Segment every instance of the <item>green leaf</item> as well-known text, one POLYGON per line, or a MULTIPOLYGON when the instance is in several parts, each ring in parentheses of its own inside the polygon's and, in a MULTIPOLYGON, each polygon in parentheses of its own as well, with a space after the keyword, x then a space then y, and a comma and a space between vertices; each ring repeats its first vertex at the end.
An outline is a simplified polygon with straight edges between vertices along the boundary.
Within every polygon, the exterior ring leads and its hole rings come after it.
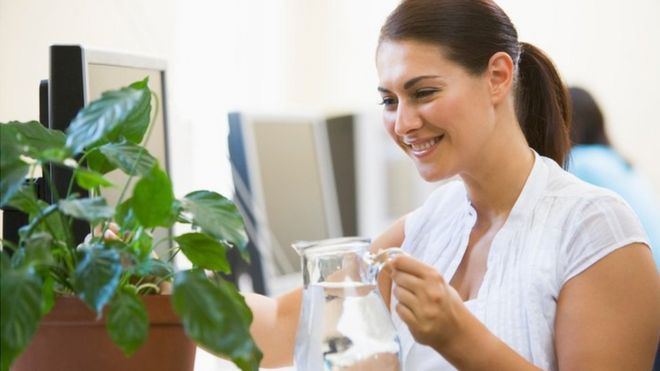
POLYGON ((100 315, 102 308, 112 297, 118 285, 121 272, 121 267, 119 253, 115 250, 109 249, 105 249, 100 245, 86 246, 81 249, 83 257, 76 268, 74 280, 75 289, 79 296, 86 304, 100 315))
POLYGON ((225 273, 230 273, 231 269, 226 257, 225 247, 215 239, 203 233, 188 233, 174 238, 184 254, 191 262, 196 267, 217 271, 225 273))
POLYGON ((29 170, 29 165, 22 160, 20 156, 26 156, 38 159, 44 157, 43 152, 47 154, 63 147, 65 138, 63 132, 48 129, 35 120, 27 123, 13 122, 0 125, 0 174, 0 206, 4 206, 20 188, 29 170))
POLYGON ((8 205, 17 209, 29 215, 34 215, 38 213, 40 209, 38 201, 34 192, 34 187, 30 184, 23 184, 7 203, 8 205))
POLYGON ((25 154, 27 150, 17 139, 18 137, 18 125, 22 124, 15 122, 10 123, 0 123, 0 148, 2 149, 0 152, 0 164, 4 166, 18 160, 21 154, 25 154))
POLYGON ((108 206, 104 198, 100 197, 94 198, 72 199, 61 200, 58 202, 58 206, 61 212, 79 219, 85 220, 91 222, 92 224, 96 224, 101 221, 111 219, 114 215, 114 209, 108 206))
POLYGON ((153 276, 163 278, 173 275, 173 269, 172 265, 166 262, 162 261, 158 259, 153 259, 151 258, 144 261, 138 265, 134 267, 134 274, 141 276, 153 276))
POLYGON ((123 127, 135 126, 135 115, 145 110, 144 105, 150 105, 150 91, 146 89, 136 89, 128 87, 103 93, 101 97, 83 108, 72 121, 67 131, 66 145, 74 154, 79 153, 86 147, 104 139, 112 132, 120 134, 123 127))
MULTIPOLYGON (((4 163, 0 164, 0 172, 2 175, 0 178, 0 207, 6 205, 9 201, 20 189, 29 170, 29 166, 18 158, 16 161, 6 164, 4 163)), ((4 152, 4 145, 2 149, 4 152)))
POLYGON ((261 353, 254 342, 249 331, 251 316, 249 309, 234 287, 224 281, 214 284, 206 278, 205 274, 200 270, 193 271, 181 271, 175 277, 173 294, 172 298, 175 310, 180 316, 187 334, 203 347, 216 355, 227 355, 242 370, 257 370, 262 357, 261 353))
POLYGON ((143 176, 148 175, 157 163, 156 158, 151 155, 144 147, 128 142, 120 143, 109 143, 102 146, 99 149, 109 162, 120 169, 125 173, 129 175, 138 175, 143 176))
POLYGON ((9 255, 5 252, 7 250, 2 250, 4 251, 0 251, 0 264, 1 262, 0 268, 0 272, 3 272, 11 267, 11 264, 9 255))
POLYGON ((133 191, 132 204, 132 208, 138 221, 145 227, 150 228, 158 226, 170 227, 173 223, 172 210, 175 200, 170 180, 166 173, 162 171, 159 167, 155 166, 149 174, 138 181, 133 191))
POLYGON ((6 134, 19 145, 22 146, 22 154, 37 159, 41 159, 41 155, 44 153, 48 154, 63 148, 66 140, 64 133, 58 130, 48 129, 40 123, 36 121, 25 122, 27 123, 13 122, 1 125, 7 125, 2 132, 3 137, 6 134))
POLYGON ((0 362, 2 370, 7 370, 21 352, 26 348, 37 329, 41 314, 42 294, 41 281, 32 268, 14 270, 3 266, 2 273, 0 280, 0 289, 3 299, 0 303, 1 331, 1 337, 0 362))
POLYGON ((29 170, 28 164, 21 160, 21 154, 25 152, 25 148, 17 140, 17 124, 13 123, 3 124, 0 127, 0 206, 5 206, 6 204, 20 188, 29 170))
POLYGON ((51 276, 47 276, 44 280, 42 287, 42 297, 41 310, 42 316, 50 312, 54 306, 55 302, 55 289, 54 291, 55 280, 51 276))
POLYGON ((149 322, 147 312, 145 306, 140 298, 133 291, 126 289, 122 289, 117 292, 110 304, 106 324, 107 329, 113 342, 120 347, 125 354, 129 356, 135 352, 144 342, 148 338, 149 322))
MULTIPOLYGON (((66 229, 69 228, 66 224, 64 215, 56 212, 52 214, 47 216, 41 225, 36 228, 37 231, 43 231, 52 234, 54 240, 65 241, 67 240, 67 234, 66 229)), ((38 200, 40 210, 43 210, 50 206, 43 200, 38 200)), ((33 221, 31 219, 31 224, 33 221)))
POLYGON ((234 203, 223 196, 217 193, 209 191, 197 191, 187 194, 182 201, 184 209, 193 215, 193 223, 201 227, 203 231, 219 239, 227 241, 239 249, 243 258, 249 262, 249 254, 246 247, 247 238, 242 217, 234 203))
POLYGON ((130 84, 129 87, 136 89, 148 89, 148 85, 149 77, 147 76, 142 80, 136 81, 130 84))
POLYGON ((106 174, 111 171, 116 169, 117 167, 110 162, 100 151, 99 147, 94 149, 87 152, 86 163, 89 168, 102 174, 106 174))
POLYGON ((104 178, 102 174, 95 171, 83 168, 78 168, 75 173, 75 178, 78 185, 83 188, 89 190, 93 189, 97 187, 110 187, 114 184, 108 180, 109 179, 104 178))
POLYGON ((50 162, 62 164, 65 160, 71 156, 70 152, 65 148, 51 148, 43 151, 38 154, 36 158, 44 162, 50 162))
POLYGON ((148 87, 148 76, 144 79, 133 83, 128 87, 135 89, 144 91, 150 94, 144 94, 139 104, 136 108, 123 124, 117 127, 114 131, 110 133, 109 138, 113 141, 120 141, 121 139, 125 139, 133 143, 141 143, 149 127, 151 112, 151 93, 148 87))
POLYGON ((140 261, 142 261, 150 257, 150 255, 154 246, 153 243, 153 238, 150 233, 146 230, 140 226, 135 233, 130 245, 135 252, 138 257, 140 261))
POLYGON ((116 208, 115 216, 115 220, 119 226, 120 225, 122 230, 127 232, 133 230, 137 225, 132 207, 132 197, 120 203, 116 208))
POLYGON ((53 264, 55 261, 52 255, 51 250, 53 239, 49 233, 39 232, 30 236, 25 242, 25 252, 24 263, 39 265, 46 265, 53 264))

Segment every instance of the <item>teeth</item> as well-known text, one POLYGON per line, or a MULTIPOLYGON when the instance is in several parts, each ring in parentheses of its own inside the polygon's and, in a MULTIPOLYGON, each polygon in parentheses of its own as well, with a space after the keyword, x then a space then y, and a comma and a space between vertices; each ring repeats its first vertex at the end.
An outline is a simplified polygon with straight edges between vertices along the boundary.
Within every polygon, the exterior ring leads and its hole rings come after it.
POLYGON ((411 148, 415 151, 422 151, 426 150, 430 148, 439 141, 439 137, 437 137, 423 143, 413 144, 409 144, 410 149, 411 148))

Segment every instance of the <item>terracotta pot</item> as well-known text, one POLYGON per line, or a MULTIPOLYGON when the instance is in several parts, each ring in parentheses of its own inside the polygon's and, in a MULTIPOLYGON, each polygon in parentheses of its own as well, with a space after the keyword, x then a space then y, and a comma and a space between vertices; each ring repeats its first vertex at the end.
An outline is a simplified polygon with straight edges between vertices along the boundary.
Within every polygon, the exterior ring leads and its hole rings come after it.
POLYGON ((83 302, 76 298, 59 298, 51 312, 41 321, 40 326, 30 345, 11 369, 15 371, 65 370, 70 371, 124 371, 139 370, 178 371, 193 370, 196 346, 185 334, 180 320, 173 312, 169 295, 142 296, 150 319, 149 336, 143 345, 129 358, 113 343, 107 332, 104 319, 96 320, 95 314, 85 306, 83 302))

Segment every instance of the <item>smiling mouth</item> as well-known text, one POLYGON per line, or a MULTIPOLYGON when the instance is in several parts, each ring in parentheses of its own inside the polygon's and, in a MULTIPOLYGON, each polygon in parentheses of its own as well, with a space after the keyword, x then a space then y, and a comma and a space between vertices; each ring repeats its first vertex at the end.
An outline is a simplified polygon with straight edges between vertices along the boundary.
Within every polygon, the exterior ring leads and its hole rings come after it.
POLYGON ((419 143, 411 143, 413 144, 403 143, 407 148, 412 151, 415 156, 422 156, 428 153, 444 138, 444 134, 433 138, 427 141, 419 143))

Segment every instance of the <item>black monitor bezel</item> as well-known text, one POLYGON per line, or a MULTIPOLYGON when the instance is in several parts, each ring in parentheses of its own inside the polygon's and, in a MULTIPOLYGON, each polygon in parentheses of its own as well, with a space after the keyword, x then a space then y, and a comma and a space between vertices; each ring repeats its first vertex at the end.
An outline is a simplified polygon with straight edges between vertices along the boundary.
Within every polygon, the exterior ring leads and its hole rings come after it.
MULTIPOLYGON (((167 65, 163 59, 153 57, 114 51, 99 50, 78 45, 51 45, 50 50, 50 68, 48 84, 48 128, 66 131, 70 123, 78 112, 90 101, 88 93, 88 65, 97 64, 155 70, 161 72, 162 94, 160 105, 163 117, 163 125, 165 156, 163 167, 167 173, 171 175, 171 169, 167 104, 167 65)), ((58 196, 66 194, 71 177, 71 171, 65 168, 56 166, 50 166, 48 172, 58 196)), ((90 231, 88 224, 77 220, 74 226, 74 240, 78 243, 82 242, 84 238, 90 231)), ((84 197, 88 193, 83 189, 75 187, 74 191, 84 197)), ((50 191, 50 202, 55 195, 50 191)), ((44 117, 46 113, 42 112, 40 116, 44 117)))

